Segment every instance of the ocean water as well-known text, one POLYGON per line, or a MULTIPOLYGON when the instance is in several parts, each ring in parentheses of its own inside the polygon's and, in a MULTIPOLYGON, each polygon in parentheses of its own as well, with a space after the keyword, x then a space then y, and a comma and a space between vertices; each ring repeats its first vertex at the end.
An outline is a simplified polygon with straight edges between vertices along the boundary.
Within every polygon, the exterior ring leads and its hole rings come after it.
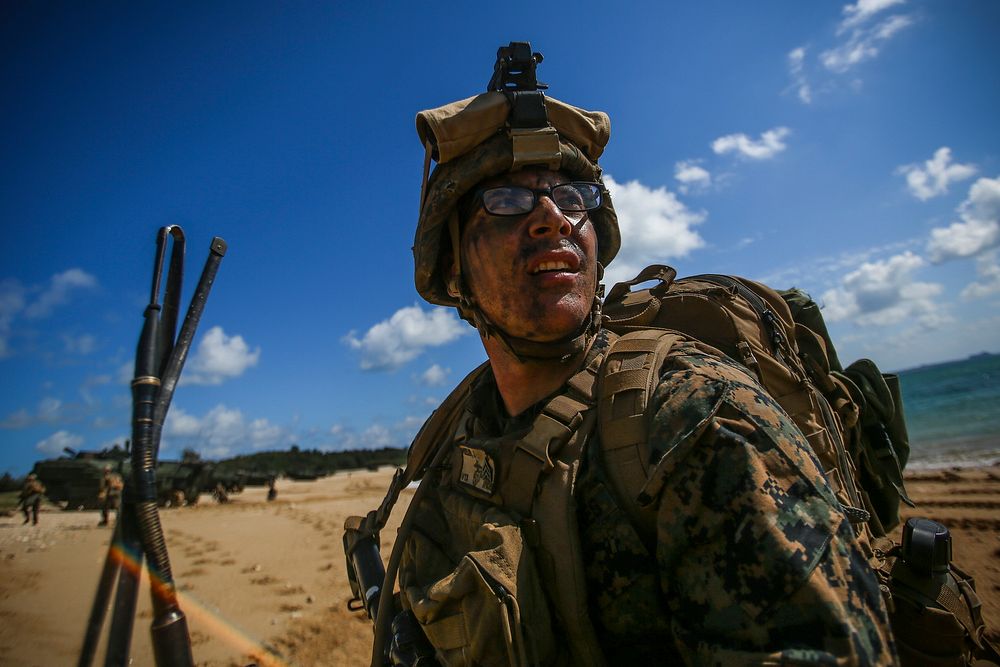
POLYGON ((911 449, 910 460, 907 469, 973 466, 1000 462, 1000 355, 981 354, 963 360, 910 369, 899 373, 911 449))

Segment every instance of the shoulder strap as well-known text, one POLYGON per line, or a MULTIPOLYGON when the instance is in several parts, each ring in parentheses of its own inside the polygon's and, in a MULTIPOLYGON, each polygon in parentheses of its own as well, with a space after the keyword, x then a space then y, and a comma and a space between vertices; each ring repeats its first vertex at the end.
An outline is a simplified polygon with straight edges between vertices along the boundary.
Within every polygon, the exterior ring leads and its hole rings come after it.
POLYGON ((598 418, 602 459, 614 491, 635 525, 644 526, 649 523, 651 517, 645 515, 637 500, 648 478, 650 464, 646 447, 648 436, 648 424, 646 410, 659 378, 659 371, 674 345, 685 338, 675 331, 651 329, 628 333, 613 341, 607 352, 598 380, 597 392, 598 418))
MULTIPOLYGON (((447 450, 445 443, 451 442, 449 437, 462 413, 472 386, 487 368, 489 362, 485 362, 470 373, 449 395, 426 421, 410 446, 405 469, 397 468, 386 495, 378 509, 372 511, 365 517, 348 517, 344 528, 370 532, 377 536, 386 523, 402 489, 414 480, 423 478, 424 472, 440 461, 447 450)), ((412 527, 414 510, 419 504, 427 488, 427 483, 421 483, 412 498, 398 530, 385 572, 381 590, 392 592, 395 587, 397 573, 403 550, 412 527)), ((377 613, 371 665, 375 667, 382 665, 391 624, 396 604, 380 604, 377 613)))
POLYGON ((430 416, 416 436, 408 451, 406 467, 403 473, 404 484, 420 479, 434 453, 433 448, 442 441, 442 435, 453 430, 454 423, 464 408, 473 384, 483 375, 489 365, 488 361, 483 363, 467 375, 430 416))
POLYGON ((593 420, 586 421, 585 415, 594 405, 594 389, 603 358, 602 354, 597 354, 586 366, 571 377, 566 384, 566 390, 549 401, 535 419, 529 432, 516 443, 511 460, 508 488, 504 493, 506 504, 524 516, 530 516, 540 476, 553 468, 552 458, 575 435, 586 437, 593 424, 593 420), (583 428, 588 432, 578 434, 583 428))
POLYGON ((402 489, 415 480, 421 479, 431 460, 440 446, 449 440, 447 436, 455 430, 455 422, 460 416, 467 401, 472 385, 482 376, 490 362, 484 362, 465 377, 425 422, 409 447, 405 468, 397 468, 386 495, 378 509, 374 513, 374 531, 381 530, 385 525, 402 489))

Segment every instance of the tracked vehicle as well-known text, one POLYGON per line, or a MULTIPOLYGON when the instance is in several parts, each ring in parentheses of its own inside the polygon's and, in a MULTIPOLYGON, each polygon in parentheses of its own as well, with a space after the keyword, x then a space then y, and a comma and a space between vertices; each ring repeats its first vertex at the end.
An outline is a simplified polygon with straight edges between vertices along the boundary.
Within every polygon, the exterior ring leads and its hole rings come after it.
MULTIPOLYGON (((64 504, 64 510, 100 509, 101 503, 98 497, 104 468, 109 465, 113 471, 128 479, 131 467, 129 449, 116 446, 98 451, 81 451, 65 448, 66 456, 37 462, 32 469, 46 487, 46 496, 53 502, 64 504)), ((199 461, 160 461, 157 466, 157 502, 160 506, 175 505, 181 500, 189 504, 195 504, 206 481, 211 478, 213 464, 199 461)))

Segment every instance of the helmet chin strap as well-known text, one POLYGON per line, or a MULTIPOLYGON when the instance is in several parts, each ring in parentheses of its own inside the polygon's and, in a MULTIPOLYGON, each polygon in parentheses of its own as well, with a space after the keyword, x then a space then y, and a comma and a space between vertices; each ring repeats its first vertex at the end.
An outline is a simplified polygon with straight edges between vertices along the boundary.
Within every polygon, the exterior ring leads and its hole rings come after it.
POLYGON ((536 341, 511 335, 490 320, 480 307, 465 285, 461 275, 453 277, 449 285, 449 293, 453 287, 457 294, 452 294, 460 300, 459 311, 461 317, 475 326, 484 339, 493 337, 500 341, 510 354, 521 363, 536 361, 558 361, 565 364, 587 348, 602 326, 602 307, 604 287, 599 281, 603 278, 604 267, 598 262, 598 282, 590 312, 577 330, 562 338, 552 341, 536 341))

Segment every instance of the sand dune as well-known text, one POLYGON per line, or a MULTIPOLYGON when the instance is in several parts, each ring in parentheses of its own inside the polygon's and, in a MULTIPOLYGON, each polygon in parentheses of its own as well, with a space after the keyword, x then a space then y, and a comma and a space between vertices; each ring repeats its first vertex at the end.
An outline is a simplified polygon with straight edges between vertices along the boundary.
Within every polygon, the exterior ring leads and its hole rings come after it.
MULTIPOLYGON (((262 665, 368 665, 373 630, 364 615, 346 610, 349 595, 341 539, 344 518, 373 509, 380 501, 392 473, 385 468, 378 472, 343 473, 313 482, 279 481, 279 499, 268 504, 264 489, 252 488, 219 506, 204 495, 198 506, 163 511, 161 515, 183 609, 188 618, 196 664, 212 667, 240 666, 256 660, 262 665)), ((97 526, 97 512, 64 512, 44 511, 38 527, 22 526, 20 516, 0 517, 0 665, 41 666, 76 665, 87 617, 112 531, 97 526)), ((921 472, 908 476, 908 488, 920 507, 907 513, 932 518, 948 525, 954 536, 956 561, 975 576, 988 621, 1000 621, 1000 468, 984 470, 921 472)), ((148 629, 151 620, 148 587, 144 577, 132 643, 134 665, 153 665, 148 629)), ((387 555, 403 509, 412 492, 406 490, 383 537, 382 552, 387 555)))

